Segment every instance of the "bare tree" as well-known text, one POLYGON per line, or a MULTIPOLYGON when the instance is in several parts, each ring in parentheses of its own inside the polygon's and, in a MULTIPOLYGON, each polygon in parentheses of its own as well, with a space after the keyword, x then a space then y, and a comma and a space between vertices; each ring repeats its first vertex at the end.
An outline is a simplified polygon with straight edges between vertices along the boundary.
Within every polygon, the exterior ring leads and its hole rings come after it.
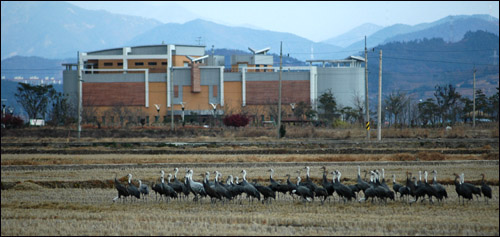
POLYGON ((86 95, 84 102, 85 100, 85 102, 82 108, 81 116, 82 118, 82 123, 97 123, 99 127, 100 125, 100 124, 96 118, 98 110, 98 109, 95 97, 94 97, 90 95, 86 95))
POLYGON ((401 119, 400 115, 403 113, 406 106, 409 100, 408 99, 406 93, 398 91, 399 92, 393 92, 386 97, 384 101, 385 106, 386 104, 387 112, 389 113, 389 117, 393 117, 391 116, 394 115, 394 124, 400 123, 401 125, 401 119))
POLYGON ((365 102, 363 98, 362 98, 357 91, 355 91, 353 97, 353 103, 354 107, 353 110, 357 112, 357 122, 361 124, 363 124, 364 118, 365 113, 366 115, 365 108, 365 102))
POLYGON ((117 122, 121 128, 122 127, 126 124, 126 121, 131 114, 132 114, 132 110, 128 107, 130 106, 125 106, 122 102, 111 107, 105 114, 113 118, 111 122, 116 124, 117 122))

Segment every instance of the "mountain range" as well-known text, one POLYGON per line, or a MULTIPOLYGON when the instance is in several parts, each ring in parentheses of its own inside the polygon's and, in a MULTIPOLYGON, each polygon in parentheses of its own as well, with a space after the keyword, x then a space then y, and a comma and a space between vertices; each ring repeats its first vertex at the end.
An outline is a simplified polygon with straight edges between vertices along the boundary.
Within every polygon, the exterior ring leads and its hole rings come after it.
POLYGON ((127 41, 138 35, 161 24, 159 21, 139 17, 113 14, 102 10, 98 11, 86 10, 65 2, 11 1, 1 1, 1 59, 18 55, 25 56, 37 56, 51 59, 76 57, 78 51, 86 51, 124 46, 127 41))
POLYGON ((454 43, 462 39, 465 32, 481 30, 499 34, 498 19, 487 15, 470 15, 449 16, 434 22, 418 24, 413 26, 401 24, 384 27, 366 23, 343 34, 321 42, 316 42, 290 33, 224 25, 205 20, 197 19, 182 24, 178 23, 163 24, 156 20, 133 16, 114 14, 100 10, 87 10, 65 2, 22 2, 2 1, 1 6, 1 59, 17 55, 34 56, 55 59, 75 57, 78 51, 85 52, 118 47, 165 43, 180 44, 202 44, 208 47, 245 50, 249 47, 256 48, 271 47, 271 53, 279 54, 280 42, 283 42, 283 52, 302 61, 310 59, 338 59, 357 54, 364 49, 364 35, 367 35, 367 46, 371 48, 383 43, 398 41, 409 41, 419 39, 437 37, 454 43))
MULTIPOLYGON (((415 98, 433 97, 432 93, 436 84, 450 83, 457 86, 460 92, 467 96, 471 91, 471 72, 475 62, 478 72, 476 76, 478 87, 484 88, 486 94, 491 94, 498 85, 498 47, 499 19, 486 15, 469 15, 449 16, 433 22, 414 25, 397 24, 385 27, 367 23, 340 35, 318 43, 293 34, 245 27, 229 26, 199 19, 182 23, 170 23, 164 24, 159 21, 140 17, 115 14, 100 10, 86 10, 65 2, 21 2, 1 1, 1 40, 2 76, 11 77, 20 75, 26 78, 32 76, 61 78, 62 62, 76 62, 77 51, 85 52, 118 47, 166 43, 192 45, 201 44, 207 46, 207 55, 214 44, 215 54, 226 56, 226 66, 229 66, 230 55, 249 53, 248 46, 257 49, 271 47, 270 53, 274 58, 275 63, 279 62, 278 56, 281 40, 283 44, 284 65, 306 65, 305 60, 312 59, 341 59, 351 55, 359 55, 364 57, 364 36, 367 35, 367 45, 370 50, 368 55, 369 87, 370 100, 374 100, 377 92, 378 76, 379 50, 383 50, 383 80, 384 94, 399 90, 414 94, 415 98)), ((4 80, 2 80, 2 97, 4 97, 4 80)))

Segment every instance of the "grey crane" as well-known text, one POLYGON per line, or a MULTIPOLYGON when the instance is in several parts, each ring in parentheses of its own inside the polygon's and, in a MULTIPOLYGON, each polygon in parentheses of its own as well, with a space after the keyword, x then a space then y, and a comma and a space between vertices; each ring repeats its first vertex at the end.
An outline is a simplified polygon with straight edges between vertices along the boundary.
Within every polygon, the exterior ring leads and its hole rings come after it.
POLYGON ((460 178, 460 188, 464 198, 469 199, 469 201, 473 199, 473 195, 474 193, 473 188, 477 188, 475 186, 471 185, 466 185, 466 183, 464 183, 464 173, 461 173, 460 178))
POLYGON ((332 196, 334 192, 335 191, 332 183, 327 181, 327 171, 325 166, 322 167, 323 171, 323 176, 322 183, 323 189, 324 187, 327 192, 328 196, 332 196))
POLYGON ((171 182, 172 176, 173 178, 172 174, 169 173, 167 177, 167 183, 169 196, 172 198, 177 198, 178 196, 177 192, 174 190, 173 185, 171 182))
POLYGON ((271 187, 265 186, 263 186, 257 183, 255 183, 254 186, 263 196, 263 198, 262 203, 264 204, 267 200, 270 204, 271 200, 270 198, 276 199, 276 192, 271 189, 271 187))
POLYGON ((375 174, 372 170, 370 173, 370 181, 368 184, 369 186, 370 187, 366 189, 364 193, 364 197, 359 199, 359 202, 367 201, 370 197, 371 199, 372 204, 376 196, 375 185, 375 174))
POLYGON ((228 200, 232 200, 232 196, 230 192, 221 184, 219 183, 218 178, 221 173, 217 171, 214 171, 215 175, 215 191, 220 194, 221 197, 225 197, 228 200))
MULTIPOLYGON (((287 179, 287 183, 288 191, 290 195, 294 194, 295 193, 291 192, 297 188, 297 185, 290 181, 290 174, 286 174, 287 179)), ((295 198, 293 195, 292 198, 295 198)))
POLYGON ((138 180, 139 184, 139 190, 143 197, 144 200, 147 197, 145 196, 149 196, 149 189, 147 185, 143 184, 141 180, 140 179, 138 180))
POLYGON ((305 182, 302 182, 301 185, 305 185, 307 187, 313 192, 315 192, 316 188, 318 188, 318 187, 315 183, 314 184, 310 178, 310 168, 311 167, 307 166, 303 169, 306 169, 306 178, 305 182))
POLYGON ((161 193, 166 196, 166 201, 168 202, 170 197, 177 197, 177 195, 173 189, 167 184, 164 181, 164 170, 161 170, 161 184, 160 182, 161 188, 161 193))
MULTIPOLYGON (((358 189, 363 191, 364 194, 366 192, 364 191, 370 187, 370 185, 368 183, 361 179, 360 175, 361 171, 360 173, 360 167, 358 164, 358 169, 357 182, 356 187, 357 185, 358 189)), ((365 177, 366 175, 366 170, 364 170, 365 172, 365 177)))
POLYGON ((193 175, 193 170, 191 169, 187 171, 188 183, 190 187, 191 190, 195 196, 193 199, 193 201, 198 201, 199 198, 198 195, 205 196, 207 195, 202 184, 198 182, 193 181, 192 177, 193 175))
POLYGON ((350 201, 353 199, 351 198, 355 198, 355 194, 354 193, 350 188, 345 185, 340 183, 341 173, 341 172, 337 170, 334 172, 331 173, 335 176, 334 177, 333 182, 334 188, 338 195, 343 198, 345 204, 346 200, 346 199, 350 201), (334 180, 337 179, 337 181, 334 180))
POLYGON ((481 196, 481 190, 480 188, 475 186, 475 185, 469 183, 465 183, 464 180, 464 173, 461 173, 462 180, 461 181, 462 185, 463 185, 471 190, 472 194, 476 195, 476 198, 478 198, 478 196, 481 196))
POLYGON ((385 180, 385 172, 384 168, 380 169, 382 170, 382 180, 381 185, 385 188, 389 190, 390 189, 387 184, 385 180))
POLYGON ((247 174, 246 170, 242 170, 241 173, 243 173, 243 179, 242 184, 244 192, 246 193, 248 198, 252 197, 256 198, 260 201, 261 198, 260 193, 254 186, 247 182, 246 178, 246 174, 247 174))
POLYGON ((394 200, 394 192, 390 190, 388 186, 385 184, 384 186, 381 182, 380 184, 380 178, 378 170, 377 169, 374 173, 374 178, 375 176, 374 183, 374 189, 376 197, 385 202, 386 204, 387 202, 387 198, 394 200))
POLYGON ((140 199, 140 193, 137 187, 131 183, 132 178, 132 174, 128 174, 128 183, 127 190, 131 196, 133 196, 137 198, 138 199, 140 199))
POLYGON ((239 185, 234 184, 233 181, 233 176, 231 175, 229 175, 229 184, 228 189, 233 197, 233 198, 238 196, 242 194, 244 191, 243 192, 243 187, 239 185))
POLYGON ((162 198, 163 193, 162 189, 162 185, 159 183, 152 183, 151 189, 152 187, 152 189, 155 193, 155 200, 158 200, 157 196, 159 192, 160 195, 160 198, 162 198))
POLYGON ((488 186, 485 182, 485 176, 484 174, 480 174, 481 177, 482 175, 481 186, 481 190, 485 200, 488 204, 488 202, 487 198, 491 199, 492 197, 492 191, 491 187, 488 186))
POLYGON ((274 169, 271 168, 269 171, 271 172, 270 175, 270 186, 269 186, 273 191, 284 194, 289 191, 288 189, 288 185, 281 184, 277 182, 273 179, 274 169))
POLYGON ((392 174, 393 182, 393 189, 396 195, 402 187, 403 186, 397 183, 396 182, 396 178, 395 174, 392 174))
POLYGON ((463 200, 463 204, 465 205, 465 199, 468 199, 469 201, 473 198, 472 196, 472 192, 469 187, 462 185, 462 176, 458 176, 460 175, 454 173, 455 177, 455 183, 456 191, 458 195, 459 199, 459 205, 460 203, 460 196, 461 196, 463 200), (457 180, 458 178, 458 182, 457 180))
POLYGON ((118 192, 118 196, 112 199, 114 203, 115 201, 123 196, 124 197, 126 197, 130 195, 126 187, 117 180, 116 176, 117 174, 115 173, 114 185, 118 192))
POLYGON ((301 180, 300 175, 298 175, 297 180, 297 184, 296 188, 291 192, 294 193, 301 197, 302 197, 303 203, 304 203, 307 201, 305 200, 310 201, 314 200, 314 194, 307 186, 299 184, 301 180))
POLYGON ((447 192, 445 188, 439 183, 438 184, 437 177, 437 171, 435 170, 432 171, 433 175, 433 181, 432 186, 436 191, 438 200, 440 203, 443 199, 444 198, 448 198, 447 192))
POLYGON ((207 171, 205 172, 205 176, 203 180, 203 187, 208 196, 210 197, 212 205, 214 202, 215 204, 215 199, 223 200, 220 194, 215 191, 215 186, 213 187, 210 186, 209 181, 209 177, 210 173, 211 172, 207 171))
POLYGON ((178 168, 174 168, 174 181, 171 183, 171 187, 180 195, 180 194, 184 194, 184 197, 186 197, 188 196, 190 192, 188 188, 186 187, 184 183, 180 182, 177 178, 177 174, 179 170, 178 168))

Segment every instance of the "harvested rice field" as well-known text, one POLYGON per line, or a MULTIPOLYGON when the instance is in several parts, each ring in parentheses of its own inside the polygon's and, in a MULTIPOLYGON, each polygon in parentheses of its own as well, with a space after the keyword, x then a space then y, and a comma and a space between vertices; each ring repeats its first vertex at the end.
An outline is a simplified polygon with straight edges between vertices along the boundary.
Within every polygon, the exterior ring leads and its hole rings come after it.
MULTIPOLYGON (((2 154, 1 229, 1 235, 371 235, 499 235, 499 160, 483 160, 480 155, 444 155, 438 160, 394 160, 392 155, 156 155, 106 155, 2 154), (377 201, 373 202, 342 201, 336 193, 323 204, 317 199, 311 202, 302 202, 299 198, 281 194, 270 203, 262 203, 256 200, 250 201, 243 195, 229 202, 212 204, 207 196, 198 202, 192 202, 193 196, 169 200, 156 200, 151 184, 159 181, 161 169, 168 175, 177 166, 180 171, 178 176, 183 178, 186 168, 194 170, 193 180, 201 182, 204 171, 220 171, 225 181, 227 175, 239 176, 241 182, 241 170, 246 169, 248 182, 255 180, 262 185, 269 185, 269 168, 275 169, 274 180, 286 184, 286 174, 290 174, 292 183, 297 181, 297 170, 301 170, 301 176, 304 181, 306 173, 305 166, 309 166, 311 178, 316 184, 321 185, 323 165, 329 171, 338 170, 342 172, 342 183, 347 185, 356 183, 358 164, 362 170, 384 169, 386 182, 392 189, 392 174, 396 174, 396 182, 404 185, 407 170, 418 177, 418 171, 438 171, 437 179, 446 189, 448 196, 442 203, 425 201, 409 205, 407 200, 397 198, 386 203, 377 201), (480 174, 484 173, 493 191, 493 198, 486 204, 484 197, 460 204, 455 189, 453 173, 465 173, 465 181, 480 186, 480 174), (144 200, 131 199, 111 201, 118 194, 112 183, 115 173, 125 186, 128 173, 133 174, 133 183, 138 186, 137 178, 150 187, 150 195, 144 200)), ((364 196, 360 191, 357 199, 364 196)), ((333 180, 330 173, 327 180, 333 180)))

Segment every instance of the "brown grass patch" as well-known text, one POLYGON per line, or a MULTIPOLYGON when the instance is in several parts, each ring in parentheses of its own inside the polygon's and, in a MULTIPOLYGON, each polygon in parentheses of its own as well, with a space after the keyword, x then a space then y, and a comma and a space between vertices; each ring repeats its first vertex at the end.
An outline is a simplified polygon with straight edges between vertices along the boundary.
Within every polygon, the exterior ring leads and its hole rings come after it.
POLYGON ((413 161, 415 160, 415 156, 411 154, 407 153, 398 153, 400 154, 395 154, 390 156, 387 160, 392 161, 413 161))
POLYGON ((416 156, 418 160, 425 161, 441 160, 445 160, 446 155, 436 152, 418 152, 416 156))
POLYGON ((486 160, 499 160, 499 153, 488 153, 484 154, 481 154, 481 159, 486 160))

